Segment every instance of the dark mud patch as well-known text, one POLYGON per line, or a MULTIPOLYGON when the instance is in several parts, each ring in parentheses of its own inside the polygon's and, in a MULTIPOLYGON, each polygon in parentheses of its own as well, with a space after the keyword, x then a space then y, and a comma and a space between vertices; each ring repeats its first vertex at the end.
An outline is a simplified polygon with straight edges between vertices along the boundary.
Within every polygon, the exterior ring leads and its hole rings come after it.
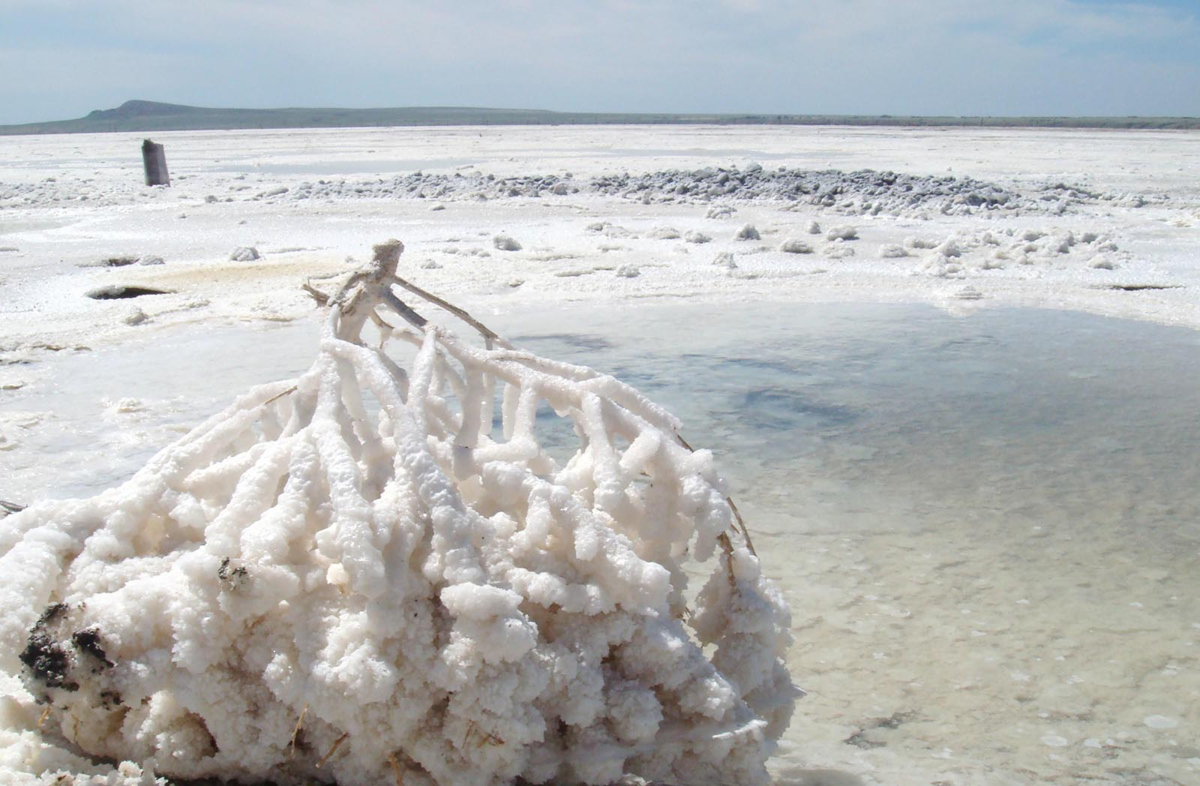
POLYGON ((225 557, 218 569, 217 576, 223 587, 230 592, 235 592, 241 589, 249 580, 249 571, 243 566, 234 564, 230 558, 225 557))
POLYGON ((86 293, 87 298, 98 300, 110 300, 131 299, 146 296, 169 294, 174 294, 170 291, 135 285, 113 285, 92 290, 86 293))
POLYGON ((886 732, 897 729, 904 723, 919 719, 916 712, 898 712, 886 718, 875 718, 863 722, 860 729, 843 741, 847 744, 867 750, 887 746, 886 732))
POLYGON ((100 632, 95 627, 75 632, 72 637, 72 642, 77 650, 89 656, 106 668, 112 668, 115 664, 109 660, 101 644, 100 632))
POLYGON ((110 257, 90 262, 79 263, 78 267, 85 268, 118 268, 132 265, 138 262, 139 257, 122 255, 110 257))
POLYGON ((78 690, 78 684, 69 679, 68 673, 71 667, 71 659, 64 647, 49 634, 48 629, 67 609, 66 604, 59 603, 48 606, 30 631, 26 646, 19 657, 22 663, 28 667, 34 678, 49 688, 61 688, 68 691, 78 690))
POLYGON ((1183 285, 1163 284, 1114 284, 1102 288, 1117 291, 1135 292, 1142 291, 1152 291, 1176 289, 1184 288, 1183 285))

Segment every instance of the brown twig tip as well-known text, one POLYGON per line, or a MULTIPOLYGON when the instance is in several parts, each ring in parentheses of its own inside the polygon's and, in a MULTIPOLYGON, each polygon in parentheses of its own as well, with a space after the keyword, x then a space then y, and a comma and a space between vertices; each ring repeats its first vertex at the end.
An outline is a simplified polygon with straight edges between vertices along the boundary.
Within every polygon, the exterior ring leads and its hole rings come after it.
POLYGON ((308 708, 308 704, 306 702, 300 713, 292 734, 289 747, 290 749, 290 756, 294 756, 297 739, 302 727, 308 708))
MULTIPOLYGON (((276 401, 297 391, 299 387, 293 386, 267 400, 260 406, 268 406, 276 401)), ((305 705, 305 709, 307 709, 307 705, 305 705)))
POLYGON ((403 786, 402 770, 394 752, 388 754, 388 761, 390 764, 393 771, 396 786, 403 786))
POLYGON ((315 766, 319 769, 333 756, 342 744, 348 737, 350 733, 347 732, 337 739, 331 748, 315 766))

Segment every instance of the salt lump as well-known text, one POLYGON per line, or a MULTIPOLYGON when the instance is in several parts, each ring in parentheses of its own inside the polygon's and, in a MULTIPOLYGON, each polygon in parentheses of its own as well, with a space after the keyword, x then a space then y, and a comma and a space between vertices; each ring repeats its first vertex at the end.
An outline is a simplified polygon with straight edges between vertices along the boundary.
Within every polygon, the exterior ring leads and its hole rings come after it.
POLYGON ((255 261, 261 258, 259 251, 253 247, 237 247, 231 252, 229 257, 230 261, 243 262, 255 261))
POLYGON ((31 777, 86 765, 78 754, 122 763, 108 781, 164 776, 301 783, 311 778, 351 784, 611 783, 626 774, 685 783, 766 784, 765 760, 789 721, 796 694, 782 660, 790 641, 789 612, 781 594, 767 581, 726 497, 709 451, 688 449, 674 417, 614 378, 514 349, 459 311, 488 341, 480 350, 421 317, 392 293, 395 285, 426 295, 394 275, 402 245, 392 240, 334 296, 316 361, 306 375, 254 389, 156 456, 127 483, 90 499, 46 502, 6 518, 0 531, 0 686, 19 675, 33 700, 16 690, 0 701, 0 733, 31 777), (580 447, 563 465, 548 455, 534 432, 542 401, 574 425, 580 447), (706 561, 715 565, 689 610, 686 577, 706 561), (397 344, 416 348, 407 371, 383 349, 397 344), (379 330, 379 349, 363 343, 368 320, 379 330))

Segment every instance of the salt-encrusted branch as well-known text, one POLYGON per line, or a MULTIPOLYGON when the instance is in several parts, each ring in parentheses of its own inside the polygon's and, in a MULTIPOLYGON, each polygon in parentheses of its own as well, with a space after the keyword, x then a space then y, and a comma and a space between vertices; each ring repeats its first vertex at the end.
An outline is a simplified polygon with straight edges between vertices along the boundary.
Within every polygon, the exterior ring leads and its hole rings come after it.
MULTIPOLYGON (((600 379, 608 388, 607 393, 660 427, 668 427, 675 431, 678 441, 691 452, 695 451, 679 432, 679 423, 664 411, 654 411, 645 405, 650 404, 633 389, 589 368, 541 358, 516 350, 496 333, 465 310, 394 274, 404 247, 400 241, 390 240, 374 247, 373 260, 366 270, 355 273, 342 288, 343 293, 365 280, 398 286, 460 318, 483 336, 489 351, 497 343, 513 352, 500 360, 512 361, 545 374, 541 387, 548 387, 547 380, 564 377, 577 382, 600 379)), ((384 286, 373 291, 382 303, 419 331, 429 322, 384 286)), ((725 497, 737 527, 751 554, 757 555, 747 526, 732 497, 725 497)), ((303 287, 322 305, 328 303, 330 299, 306 283, 303 287)), ((377 325, 392 330, 396 328, 372 310, 371 318, 377 325)), ((500 378, 512 381, 501 371, 500 378)))
POLYGON ((425 290, 398 276, 393 275, 391 279, 394 284, 399 286, 455 315, 475 329, 484 337, 488 349, 491 349, 496 342, 500 342, 505 346, 509 346, 497 334, 475 319, 466 311, 425 290))
MULTIPOLYGON (((373 261, 324 298, 330 312, 313 366, 298 378, 256 388, 155 456, 128 483, 87 500, 50 501, 12 515, 0 530, 0 668, 22 678, 30 693, 56 710, 44 716, 46 745, 59 738, 95 758, 157 763, 158 774, 181 779, 298 782, 319 777, 349 784, 399 779, 441 786, 506 786, 517 781, 611 783, 630 773, 649 780, 766 785, 765 760, 788 721, 796 694, 784 663, 791 630, 786 601, 764 576, 742 525, 743 544, 730 537, 737 513, 725 496, 710 453, 679 440, 677 419, 633 388, 601 373, 507 348, 482 350, 423 318, 391 290, 397 286, 423 299, 428 293, 395 277, 402 243, 377 245, 373 261), (543 432, 547 407, 574 427, 577 442, 550 443, 543 432), (685 615, 689 576, 708 570, 708 580, 685 615), (380 327, 381 343, 367 347, 360 332, 368 321, 380 327), (414 347, 403 365, 387 353, 399 342, 414 347)), ((460 309, 451 309, 492 344, 503 340, 460 309)))

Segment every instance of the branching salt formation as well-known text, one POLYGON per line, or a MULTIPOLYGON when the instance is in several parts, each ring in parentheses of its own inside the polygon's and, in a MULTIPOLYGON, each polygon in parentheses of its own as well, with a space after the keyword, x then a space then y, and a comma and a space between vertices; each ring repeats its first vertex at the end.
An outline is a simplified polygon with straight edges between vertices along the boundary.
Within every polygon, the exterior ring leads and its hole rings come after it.
MULTIPOLYGON (((426 295, 395 275, 402 244, 391 240, 327 302, 330 312, 316 361, 303 377, 254 389, 159 454, 128 482, 90 499, 37 504, 4 520, 0 536, 0 671, 19 676, 38 703, 38 727, 24 734, 97 759, 136 763, 161 775, 291 783, 491 785, 516 781, 603 784, 631 775, 688 784, 763 784, 771 745, 787 727, 796 695, 783 661, 790 639, 788 609, 738 529, 709 452, 688 449, 673 416, 614 378, 514 349, 460 311, 487 339, 483 349, 425 320, 395 295, 395 286, 426 295), (575 427, 579 449, 562 466, 549 455, 536 429, 542 402, 575 427), (713 568, 690 613, 685 596, 688 574, 707 561, 713 568), (407 344, 414 349, 407 371, 386 350, 407 344)), ((9 720, 22 714, 16 698, 0 709, 9 720)), ((43 773, 32 743, 28 772, 43 773)))

